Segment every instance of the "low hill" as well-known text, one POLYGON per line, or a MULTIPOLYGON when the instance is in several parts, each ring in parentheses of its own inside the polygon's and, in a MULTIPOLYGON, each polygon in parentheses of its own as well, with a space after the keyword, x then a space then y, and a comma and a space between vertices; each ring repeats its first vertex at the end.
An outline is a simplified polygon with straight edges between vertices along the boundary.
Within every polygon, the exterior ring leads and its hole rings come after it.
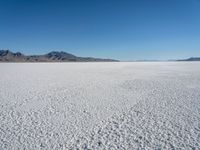
POLYGON ((177 61, 200 61, 200 57, 191 57, 191 58, 179 60, 177 61))

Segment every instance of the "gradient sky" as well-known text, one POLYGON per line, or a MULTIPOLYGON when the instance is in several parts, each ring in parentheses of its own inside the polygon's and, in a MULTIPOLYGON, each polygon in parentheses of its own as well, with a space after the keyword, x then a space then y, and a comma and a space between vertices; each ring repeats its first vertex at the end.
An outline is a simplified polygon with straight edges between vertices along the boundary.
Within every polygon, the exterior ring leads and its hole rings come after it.
POLYGON ((185 58, 193 56, 200 56, 200 0, 0 0, 0 49, 9 49, 13 51, 20 51, 26 54, 42 54, 54 50, 69 52, 79 56, 89 56, 111 58, 123 60, 156 59, 164 60, 168 59, 185 58))

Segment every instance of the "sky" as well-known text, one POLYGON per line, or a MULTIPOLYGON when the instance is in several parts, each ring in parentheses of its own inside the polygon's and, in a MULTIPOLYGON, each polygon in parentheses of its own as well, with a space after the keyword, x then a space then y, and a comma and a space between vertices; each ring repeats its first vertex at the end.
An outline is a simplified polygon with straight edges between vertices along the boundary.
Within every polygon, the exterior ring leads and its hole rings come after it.
POLYGON ((65 51, 80 56, 89 56, 105 58, 111 58, 128 61, 133 60, 163 60, 184 58, 200 56, 200 0, 0 0, 0 49, 9 49, 14 52, 19 51, 28 54, 43 54, 52 51, 65 51))

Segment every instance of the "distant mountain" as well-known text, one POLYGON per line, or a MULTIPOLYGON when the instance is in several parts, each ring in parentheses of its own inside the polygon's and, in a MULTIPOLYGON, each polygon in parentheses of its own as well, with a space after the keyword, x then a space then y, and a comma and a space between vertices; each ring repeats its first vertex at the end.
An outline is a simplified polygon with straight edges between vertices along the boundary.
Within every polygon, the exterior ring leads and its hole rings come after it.
POLYGON ((119 60, 107 59, 105 59, 89 57, 79 57, 62 51, 58 52, 59 51, 53 51, 49 53, 42 55, 31 55, 27 56, 19 52, 14 53, 9 50, 0 50, 0 62, 115 62, 119 60))
POLYGON ((200 61, 200 57, 191 57, 191 58, 179 60, 177 61, 200 61))

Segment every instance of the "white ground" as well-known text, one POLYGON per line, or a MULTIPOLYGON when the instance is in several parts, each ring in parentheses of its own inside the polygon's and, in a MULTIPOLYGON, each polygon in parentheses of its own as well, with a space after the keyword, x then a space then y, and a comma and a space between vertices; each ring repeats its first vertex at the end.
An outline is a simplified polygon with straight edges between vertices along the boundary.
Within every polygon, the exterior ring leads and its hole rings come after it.
POLYGON ((0 149, 25 149, 29 150, 50 149, 73 149, 77 148, 84 149, 178 149, 200 149, 200 63, 196 62, 150 62, 126 63, 121 63, 16 63, 0 63, 0 149))

